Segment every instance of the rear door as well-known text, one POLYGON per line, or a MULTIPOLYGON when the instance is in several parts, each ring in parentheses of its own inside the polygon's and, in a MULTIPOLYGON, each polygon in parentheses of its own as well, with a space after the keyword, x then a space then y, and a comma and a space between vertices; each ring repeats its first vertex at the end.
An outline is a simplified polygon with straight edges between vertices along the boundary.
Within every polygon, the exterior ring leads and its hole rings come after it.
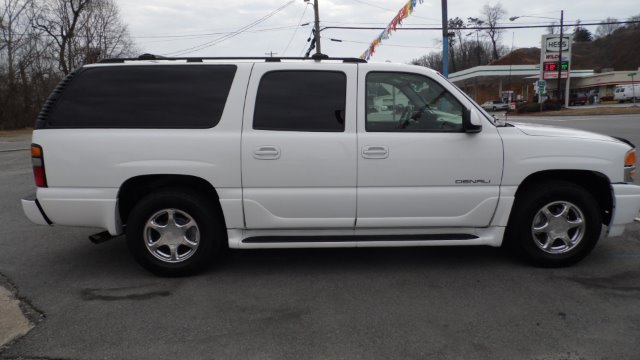
POLYGON ((243 124, 242 147, 242 167, 243 201, 247 229, 346 228, 351 229, 355 226, 356 202, 357 151, 356 146, 356 101, 347 99, 356 99, 357 64, 325 64, 305 62, 287 64, 285 71, 282 64, 260 63, 254 65, 248 88, 243 124))

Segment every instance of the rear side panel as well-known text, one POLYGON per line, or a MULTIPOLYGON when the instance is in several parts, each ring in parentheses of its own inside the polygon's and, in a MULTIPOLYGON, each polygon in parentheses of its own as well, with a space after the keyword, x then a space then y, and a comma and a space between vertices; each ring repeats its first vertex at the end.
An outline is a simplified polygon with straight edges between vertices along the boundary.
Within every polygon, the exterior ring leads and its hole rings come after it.
MULTIPOLYGON (((33 142, 43 147, 49 188, 40 188, 37 195, 45 212, 49 215, 54 223, 79 226, 98 226, 106 228, 112 233, 121 232, 117 215, 116 196, 120 187, 126 180, 136 176, 170 174, 195 176, 210 182, 218 191, 228 227, 242 227, 240 168, 240 138, 242 123, 243 103, 252 63, 238 65, 220 120, 215 127, 199 129, 168 129, 84 128, 44 129, 34 131, 33 142), (101 196, 83 196, 87 193, 101 193, 101 196), (104 224, 105 213, 110 214, 108 224, 104 224), (72 216, 71 212, 82 212, 82 216, 72 216)), ((191 65, 178 64, 170 66, 215 66, 218 64, 191 65)), ((180 117, 179 111, 174 115, 180 117)))

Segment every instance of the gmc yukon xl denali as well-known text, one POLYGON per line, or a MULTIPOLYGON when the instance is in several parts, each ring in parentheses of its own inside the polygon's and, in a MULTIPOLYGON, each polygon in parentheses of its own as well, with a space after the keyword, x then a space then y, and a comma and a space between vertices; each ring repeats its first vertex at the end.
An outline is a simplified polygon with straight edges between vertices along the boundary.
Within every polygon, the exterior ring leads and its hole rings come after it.
POLYGON ((592 250, 601 236, 618 236, 637 216, 640 205, 640 187, 631 184, 636 171, 634 146, 625 140, 578 130, 498 122, 440 74, 424 67, 343 59, 158 58, 148 55, 135 59, 113 59, 78 69, 59 84, 42 109, 33 132, 32 159, 37 193, 21 202, 26 216, 36 224, 97 227, 106 230, 91 237, 96 243, 125 233, 132 256, 148 270, 161 275, 184 275, 202 270, 224 249, 468 245, 508 246, 533 263, 542 266, 565 266, 579 261, 592 250))

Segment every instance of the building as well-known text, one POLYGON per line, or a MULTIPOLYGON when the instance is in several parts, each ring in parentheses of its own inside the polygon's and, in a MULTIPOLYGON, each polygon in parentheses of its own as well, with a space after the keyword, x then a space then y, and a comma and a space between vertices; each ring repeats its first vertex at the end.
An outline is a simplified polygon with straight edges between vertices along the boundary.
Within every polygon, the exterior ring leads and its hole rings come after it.
MULTIPOLYGON (((478 103, 498 99, 507 99, 511 94, 511 99, 532 102, 536 94, 535 83, 539 78, 540 70, 540 48, 524 48, 515 50, 489 65, 478 66, 449 74, 449 80, 467 93, 478 103)), ((634 71, 613 71, 613 69, 605 69, 597 74, 594 70, 571 69, 569 79, 569 90, 571 94, 579 92, 592 94, 597 91, 600 100, 613 100, 613 93, 616 85, 631 84, 632 80, 628 75, 634 71)), ((547 80, 547 94, 552 97, 556 97, 557 80, 547 80)), ((639 76, 633 80, 640 80, 640 66, 637 71, 639 76)), ((562 85, 564 91, 565 81, 562 85)))

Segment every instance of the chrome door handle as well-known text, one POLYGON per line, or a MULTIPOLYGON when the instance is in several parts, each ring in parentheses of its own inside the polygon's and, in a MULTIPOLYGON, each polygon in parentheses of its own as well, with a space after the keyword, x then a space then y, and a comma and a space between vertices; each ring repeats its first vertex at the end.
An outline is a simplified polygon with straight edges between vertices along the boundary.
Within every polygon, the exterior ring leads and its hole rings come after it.
POLYGON ((280 158, 280 149, 275 146, 259 146, 254 148, 253 155, 254 158, 260 160, 275 160, 280 158))
POLYGON ((383 159, 388 158, 389 154, 389 151, 387 146, 364 146, 362 149, 362 156, 363 158, 372 159, 383 159))

